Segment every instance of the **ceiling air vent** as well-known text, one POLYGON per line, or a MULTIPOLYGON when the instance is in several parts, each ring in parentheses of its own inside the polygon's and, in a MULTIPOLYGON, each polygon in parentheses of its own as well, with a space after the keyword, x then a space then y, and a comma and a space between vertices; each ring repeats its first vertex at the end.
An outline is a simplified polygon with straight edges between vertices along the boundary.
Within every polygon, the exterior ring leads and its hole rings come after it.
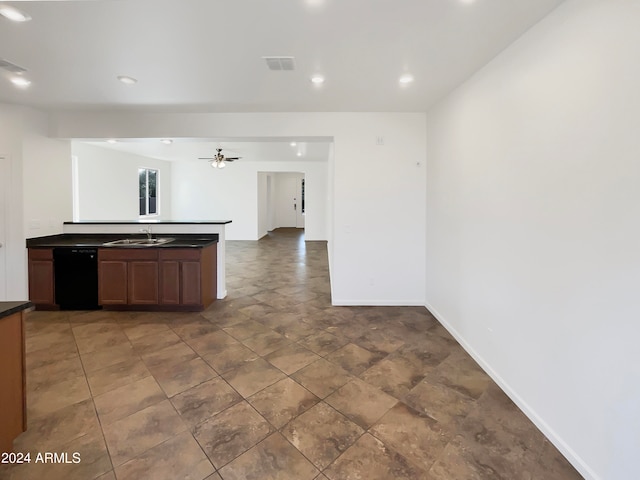
POLYGON ((266 62, 267 65, 270 70, 279 71, 290 71, 294 70, 294 57, 289 56, 285 57, 281 56, 278 57, 274 56, 268 57, 262 57, 266 62))
POLYGON ((0 68, 10 72, 13 73, 22 73, 26 72, 26 69, 17 65, 14 64, 4 59, 0 58, 0 68))

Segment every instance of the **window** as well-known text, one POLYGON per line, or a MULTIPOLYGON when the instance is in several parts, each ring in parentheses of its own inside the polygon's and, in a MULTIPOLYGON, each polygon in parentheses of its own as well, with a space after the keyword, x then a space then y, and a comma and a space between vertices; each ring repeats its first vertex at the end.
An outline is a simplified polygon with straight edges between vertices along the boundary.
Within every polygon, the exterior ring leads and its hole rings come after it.
POLYGON ((158 214, 158 191, 157 187, 158 171, 151 169, 139 168, 139 212, 140 216, 149 216, 158 214))

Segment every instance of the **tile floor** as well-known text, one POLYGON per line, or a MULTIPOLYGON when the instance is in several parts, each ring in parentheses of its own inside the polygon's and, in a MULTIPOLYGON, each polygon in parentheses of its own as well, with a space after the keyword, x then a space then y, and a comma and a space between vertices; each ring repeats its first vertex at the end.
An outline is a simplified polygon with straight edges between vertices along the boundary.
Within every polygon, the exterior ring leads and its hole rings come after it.
POLYGON ((81 463, 56 465, 34 464, 0 468, 0 479, 190 480, 422 479, 426 480, 521 479, 577 479, 581 477, 423 307, 331 307, 325 242, 304 242, 300 231, 280 229, 257 242, 227 241, 228 297, 202 313, 33 312, 27 317, 26 332, 29 429, 15 441, 15 451, 80 453, 81 463))

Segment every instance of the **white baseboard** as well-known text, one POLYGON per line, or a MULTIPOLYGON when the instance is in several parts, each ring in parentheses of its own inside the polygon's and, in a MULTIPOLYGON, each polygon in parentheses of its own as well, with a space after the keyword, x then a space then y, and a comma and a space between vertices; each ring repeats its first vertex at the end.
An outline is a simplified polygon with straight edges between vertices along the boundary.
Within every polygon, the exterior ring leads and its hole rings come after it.
POLYGON ((428 302, 423 305, 443 326, 458 342, 464 349, 499 386, 507 395, 539 429, 549 440, 568 460, 578 471, 582 475, 589 480, 602 480, 584 461, 544 420, 517 392, 513 390, 510 386, 491 366, 464 338, 452 325, 448 322, 428 302))
POLYGON ((335 306, 421 306, 421 307, 425 306, 424 300, 384 300, 378 299, 374 300, 368 299, 338 299, 332 298, 332 305, 335 306))

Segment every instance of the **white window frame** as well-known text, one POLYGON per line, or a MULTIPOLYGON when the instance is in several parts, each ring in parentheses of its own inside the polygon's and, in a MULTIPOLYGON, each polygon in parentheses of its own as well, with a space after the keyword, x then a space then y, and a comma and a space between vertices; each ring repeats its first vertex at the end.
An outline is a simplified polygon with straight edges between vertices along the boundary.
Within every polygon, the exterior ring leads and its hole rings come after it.
POLYGON ((159 170, 155 168, 139 167, 138 170, 138 202, 140 203, 140 174, 143 170, 145 173, 146 194, 145 197, 145 213, 140 213, 140 204, 138 206, 139 217, 142 218, 158 217, 160 213, 160 201, 159 174, 159 170), (149 181, 149 172, 155 172, 156 180, 155 190, 156 192, 156 213, 149 213, 149 187, 148 189, 149 181))

